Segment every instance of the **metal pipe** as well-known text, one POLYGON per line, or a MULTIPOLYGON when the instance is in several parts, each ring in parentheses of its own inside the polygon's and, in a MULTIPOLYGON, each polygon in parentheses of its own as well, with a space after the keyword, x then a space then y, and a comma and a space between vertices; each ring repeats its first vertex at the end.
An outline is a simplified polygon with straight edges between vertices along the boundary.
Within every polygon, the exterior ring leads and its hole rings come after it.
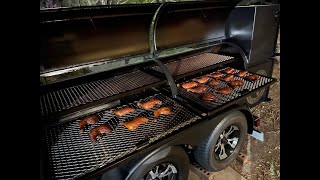
POLYGON ((158 21, 160 16, 163 11, 163 10, 168 3, 164 3, 160 5, 156 11, 152 19, 149 30, 149 45, 151 56, 151 60, 152 60, 157 63, 160 68, 161 68, 167 79, 172 93, 172 97, 175 98, 176 98, 177 94, 177 87, 173 78, 166 66, 160 61, 158 60, 156 55, 155 54, 157 50, 156 39, 156 30, 158 21))
POLYGON ((160 5, 153 16, 150 26, 149 31, 149 44, 150 52, 153 56, 157 50, 156 39, 156 30, 158 21, 160 16, 163 11, 163 10, 168 3, 164 3, 160 5))

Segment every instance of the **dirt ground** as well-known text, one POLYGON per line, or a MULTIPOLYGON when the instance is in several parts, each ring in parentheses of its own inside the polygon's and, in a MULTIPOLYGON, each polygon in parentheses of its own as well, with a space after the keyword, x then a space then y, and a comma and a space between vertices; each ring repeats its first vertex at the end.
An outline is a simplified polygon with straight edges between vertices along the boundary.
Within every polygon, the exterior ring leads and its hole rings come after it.
POLYGON ((253 113, 261 118, 261 125, 258 130, 264 132, 264 143, 250 136, 248 136, 245 144, 241 152, 245 153, 247 156, 243 163, 236 161, 231 164, 231 167, 247 179, 258 180, 269 180, 280 179, 280 58, 279 56, 274 67, 273 77, 279 81, 272 85, 270 89, 269 96, 272 100, 271 102, 265 102, 257 106, 252 109, 253 113))

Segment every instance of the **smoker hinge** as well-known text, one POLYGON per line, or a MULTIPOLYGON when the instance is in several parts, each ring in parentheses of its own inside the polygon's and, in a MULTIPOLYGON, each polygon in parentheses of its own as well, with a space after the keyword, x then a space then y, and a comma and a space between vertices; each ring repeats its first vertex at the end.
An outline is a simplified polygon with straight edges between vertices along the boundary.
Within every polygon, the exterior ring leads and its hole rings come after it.
POLYGON ((257 130, 253 130, 252 134, 249 134, 249 135, 262 142, 264 142, 264 133, 257 130))

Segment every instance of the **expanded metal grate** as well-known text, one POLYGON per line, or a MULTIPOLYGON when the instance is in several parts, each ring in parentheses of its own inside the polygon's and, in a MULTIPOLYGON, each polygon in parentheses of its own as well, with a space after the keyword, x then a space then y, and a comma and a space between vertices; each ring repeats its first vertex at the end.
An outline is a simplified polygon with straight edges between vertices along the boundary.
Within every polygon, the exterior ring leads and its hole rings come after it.
POLYGON ((157 94, 139 101, 144 102, 152 98, 156 98, 162 101, 163 105, 158 105, 147 111, 137 106, 138 101, 119 107, 105 111, 100 113, 101 119, 98 123, 86 129, 82 132, 79 131, 79 120, 75 120, 46 130, 46 138, 49 161, 49 165, 48 169, 52 179, 73 179, 84 175, 110 163, 133 152, 137 149, 137 144, 146 141, 148 144, 155 141, 164 136, 199 119, 199 117, 187 110, 170 98, 161 94, 157 94), (91 129, 106 122, 113 128, 113 132, 105 135, 98 139, 97 144, 93 144, 88 134, 91 129), (144 116, 150 120, 146 123, 141 125, 134 131, 130 131, 125 127, 118 123, 130 121, 137 116, 144 116), (156 121, 153 121, 153 111, 160 107, 169 107, 173 110, 171 115, 160 115, 156 121), (121 117, 121 119, 111 111, 125 107, 126 106, 135 107, 136 111, 130 114, 121 117))
MULTIPOLYGON (((246 77, 253 74, 254 73, 249 73, 242 77, 234 76, 233 80, 242 80, 244 81, 244 85, 239 87, 232 88, 232 90, 229 94, 225 95, 216 92, 217 89, 228 86, 228 83, 217 79, 216 80, 220 81, 220 84, 214 87, 207 85, 214 78, 210 78, 210 79, 207 83, 203 84, 207 88, 204 93, 198 94, 190 92, 189 92, 185 89, 181 87, 178 88, 178 92, 181 96, 194 102, 200 106, 201 107, 208 110, 213 110, 218 107, 222 106, 238 97, 242 96, 244 92, 250 92, 262 86, 269 84, 276 80, 264 76, 260 76, 260 79, 256 81, 252 82, 244 79, 246 77), (214 94, 215 96, 216 94, 216 99, 213 101, 207 102, 209 101, 204 101, 202 100, 202 96, 205 92, 209 92, 214 94)), ((232 74, 238 73, 241 70, 235 70, 232 74)), ((202 75, 198 77, 205 76, 206 76, 206 74, 202 75)))
MULTIPOLYGON (((190 72, 204 68, 210 66, 221 63, 222 62, 233 59, 233 57, 216 54, 210 53, 204 53, 202 54, 193 56, 171 62, 165 64, 169 71, 171 75, 176 76, 177 76, 190 72)), ((160 66, 156 66, 152 68, 157 71, 161 72, 160 66)))
POLYGON ((100 80, 78 85, 40 95, 40 114, 43 116, 61 111, 67 109, 98 100, 131 90, 148 85, 158 82, 160 80, 141 71, 137 71, 129 73, 123 75, 115 76, 111 78, 100 80))

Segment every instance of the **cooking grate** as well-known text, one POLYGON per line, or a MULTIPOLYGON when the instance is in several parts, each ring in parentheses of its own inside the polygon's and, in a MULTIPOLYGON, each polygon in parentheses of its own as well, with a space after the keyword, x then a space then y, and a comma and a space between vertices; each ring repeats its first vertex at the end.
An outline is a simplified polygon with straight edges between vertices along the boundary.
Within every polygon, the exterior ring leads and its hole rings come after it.
POLYGON ((199 119, 199 117, 187 110, 170 98, 161 94, 157 94, 155 95, 144 99, 141 101, 146 101, 152 98, 157 98, 163 102, 163 105, 158 105, 148 111, 137 107, 137 101, 133 103, 105 111, 100 113, 101 119, 96 125, 94 125, 80 133, 79 128, 79 120, 75 120, 67 123, 56 126, 46 130, 46 137, 49 161, 49 167, 48 169, 52 179, 73 179, 82 176, 87 173, 95 170, 112 162, 133 152, 137 149, 137 144, 143 141, 147 141, 147 145, 172 132, 199 119), (113 128, 113 132, 98 138, 97 144, 94 145, 91 141, 88 134, 90 129, 104 123, 108 123, 113 128), (118 123, 132 120, 135 116, 143 116, 148 118, 150 122, 140 125, 138 129, 134 131, 130 131, 118 123), (172 111, 172 115, 160 115, 155 123, 152 119, 153 115, 153 111, 160 107, 171 107, 172 111), (112 111, 116 109, 125 107, 126 106, 135 107, 136 111, 130 114, 118 118, 112 111))
MULTIPOLYGON (((177 76, 190 72, 204 68, 210 66, 222 63, 222 62, 227 61, 233 59, 233 57, 216 54, 210 53, 204 53, 202 54, 193 56, 167 63, 166 65, 169 71, 172 76, 177 76)), ((152 68, 157 71, 161 72, 161 70, 158 65, 152 68)))
POLYGON ((131 90, 158 82, 160 80, 141 71, 137 71, 129 73, 123 75, 115 76, 111 78, 100 80, 74 86, 40 95, 40 114, 43 116, 54 113, 84 104, 102 99, 131 90))
MULTIPOLYGON (((181 87, 178 88, 178 93, 183 97, 190 100, 198 105, 200 105, 200 107, 210 111, 213 110, 218 107, 222 106, 231 101, 243 95, 244 92, 251 92, 258 88, 262 86, 268 85, 272 85, 270 84, 276 80, 264 76, 260 76, 260 79, 254 82, 249 81, 244 79, 246 77, 250 75, 252 75, 252 73, 247 73, 243 78, 236 76, 232 79, 235 80, 241 80, 245 81, 243 86, 232 89, 231 93, 225 95, 215 92, 218 89, 222 87, 228 86, 226 82, 219 80, 220 84, 214 87, 208 86, 207 84, 214 78, 210 78, 210 80, 205 84, 204 84, 207 88, 205 92, 209 92, 214 94, 217 96, 216 97, 215 101, 210 102, 204 101, 201 99, 203 93, 199 94, 192 93, 181 87)), ((232 73, 234 74, 240 71, 241 70, 236 70, 232 73)), ((200 76, 206 76, 204 75, 206 74, 202 75, 200 76)), ((225 69, 227 68, 222 68, 225 69)))

